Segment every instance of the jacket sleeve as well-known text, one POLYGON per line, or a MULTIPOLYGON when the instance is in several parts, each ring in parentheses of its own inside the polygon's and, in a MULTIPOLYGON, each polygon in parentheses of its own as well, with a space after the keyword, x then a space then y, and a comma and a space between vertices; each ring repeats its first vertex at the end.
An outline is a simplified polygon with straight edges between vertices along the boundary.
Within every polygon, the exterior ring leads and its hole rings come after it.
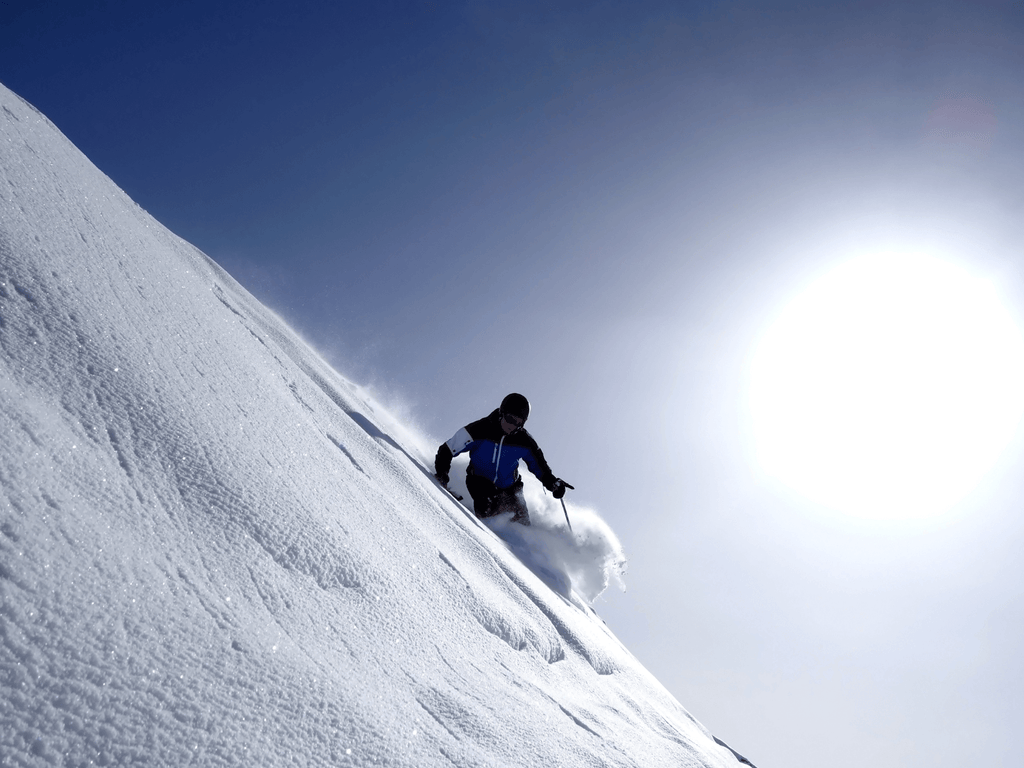
POLYGON ((451 438, 440 446, 435 457, 435 472, 442 477, 448 477, 453 457, 461 453, 469 447, 473 440, 467 428, 463 427, 451 438))
POLYGON ((534 444, 531 448, 531 450, 524 459, 529 469, 541 482, 547 490, 552 491, 556 478, 549 466, 540 448, 534 444))

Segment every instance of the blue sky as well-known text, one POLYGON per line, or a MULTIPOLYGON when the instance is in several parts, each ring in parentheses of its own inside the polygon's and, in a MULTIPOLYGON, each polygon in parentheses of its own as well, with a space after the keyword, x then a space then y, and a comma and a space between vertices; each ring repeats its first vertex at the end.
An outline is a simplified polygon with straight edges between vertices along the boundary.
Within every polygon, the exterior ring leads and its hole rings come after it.
POLYGON ((942 525, 901 533, 849 525, 763 484, 752 467, 743 407, 745 368, 757 336, 788 297, 849 254, 895 240, 955 250, 964 263, 995 276, 1017 315, 1024 316, 1020 250, 1024 135, 1024 11, 1019 3, 373 3, 39 2, 0 4, 0 81, 40 109, 103 171, 166 226, 210 255, 300 332, 346 376, 373 385, 440 441, 517 389, 534 401, 530 426, 556 472, 577 486, 575 498, 598 509, 620 536, 631 559, 628 591, 596 606, 625 643, 695 716, 762 767, 962 765, 980 741, 990 765, 1019 750, 1023 698, 1004 683, 1023 671, 1012 650, 1024 639, 1024 603, 1020 594, 1018 442, 982 492, 942 525))

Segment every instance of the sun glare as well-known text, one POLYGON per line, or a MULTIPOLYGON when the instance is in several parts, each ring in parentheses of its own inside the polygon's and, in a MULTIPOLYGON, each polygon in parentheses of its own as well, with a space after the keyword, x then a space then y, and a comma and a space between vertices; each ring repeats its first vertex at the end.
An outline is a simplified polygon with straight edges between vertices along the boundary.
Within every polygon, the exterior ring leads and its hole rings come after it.
POLYGON ((1024 412, 1024 342, 1019 329, 990 284, 952 263, 921 255, 887 254, 859 257, 833 270, 792 302, 764 335, 752 359, 749 399, 758 460, 763 470, 818 504, 859 517, 891 520, 921 518, 947 511, 975 488, 1011 439, 1024 412))

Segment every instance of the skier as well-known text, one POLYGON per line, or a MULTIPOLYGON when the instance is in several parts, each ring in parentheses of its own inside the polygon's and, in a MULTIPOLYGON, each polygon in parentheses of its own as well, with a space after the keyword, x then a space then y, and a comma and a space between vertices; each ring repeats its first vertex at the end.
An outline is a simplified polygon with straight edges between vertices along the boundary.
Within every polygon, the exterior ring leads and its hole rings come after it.
POLYGON ((574 488, 553 474, 535 440, 523 427, 530 413, 530 405, 526 397, 514 392, 503 399, 499 408, 486 417, 466 425, 439 447, 435 459, 435 477, 447 490, 452 458, 468 449, 470 457, 466 480, 467 488, 474 501, 474 512, 478 518, 490 517, 505 512, 513 512, 513 522, 531 525, 523 493, 523 482, 518 473, 518 460, 523 459, 530 470, 557 499, 562 499, 566 489, 574 488))

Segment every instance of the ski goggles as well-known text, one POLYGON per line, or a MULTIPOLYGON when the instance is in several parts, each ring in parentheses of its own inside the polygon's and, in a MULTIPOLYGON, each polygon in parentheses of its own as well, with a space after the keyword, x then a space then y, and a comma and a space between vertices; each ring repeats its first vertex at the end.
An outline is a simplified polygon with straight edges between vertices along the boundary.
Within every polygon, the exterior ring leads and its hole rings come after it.
POLYGON ((504 420, 508 423, 516 428, 520 428, 525 424, 525 420, 515 416, 505 413, 500 414, 504 420))

